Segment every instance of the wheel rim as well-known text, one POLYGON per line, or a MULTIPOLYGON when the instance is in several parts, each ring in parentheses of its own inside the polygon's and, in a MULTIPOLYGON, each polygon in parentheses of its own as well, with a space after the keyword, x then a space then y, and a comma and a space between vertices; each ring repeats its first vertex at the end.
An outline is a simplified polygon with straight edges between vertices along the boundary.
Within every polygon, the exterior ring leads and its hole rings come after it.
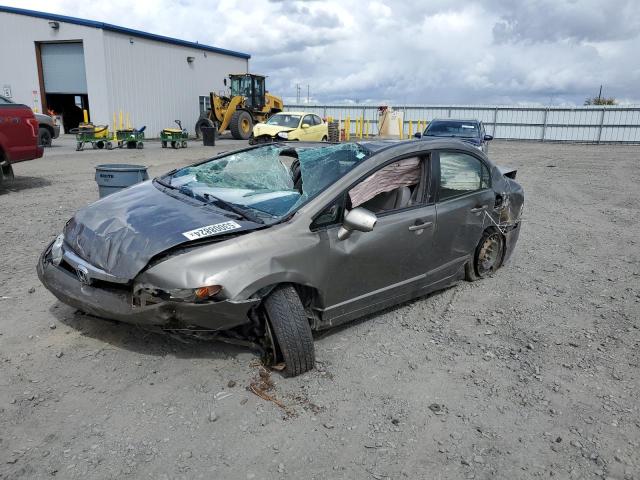
POLYGON ((274 336, 268 319, 265 319, 265 329, 266 353, 265 360, 270 361, 274 364, 277 362, 277 349, 274 336), (270 353, 271 359, 269 356, 270 353))
POLYGON ((245 133, 249 132, 250 128, 250 123, 248 119, 244 118, 241 122, 241 128, 244 133, 245 133))
POLYGON ((502 240, 498 234, 494 233, 486 238, 480 248, 477 261, 477 268, 479 276, 484 276, 495 272, 500 260, 502 253, 502 240))

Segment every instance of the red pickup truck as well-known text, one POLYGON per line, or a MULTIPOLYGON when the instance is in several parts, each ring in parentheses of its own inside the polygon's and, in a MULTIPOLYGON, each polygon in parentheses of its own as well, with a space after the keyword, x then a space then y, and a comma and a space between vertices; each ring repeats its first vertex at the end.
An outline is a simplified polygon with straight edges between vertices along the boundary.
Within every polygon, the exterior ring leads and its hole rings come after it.
POLYGON ((13 178, 12 163, 43 157, 43 148, 38 145, 38 132, 39 126, 33 112, 28 106, 9 102, 0 97, 0 183, 13 178))

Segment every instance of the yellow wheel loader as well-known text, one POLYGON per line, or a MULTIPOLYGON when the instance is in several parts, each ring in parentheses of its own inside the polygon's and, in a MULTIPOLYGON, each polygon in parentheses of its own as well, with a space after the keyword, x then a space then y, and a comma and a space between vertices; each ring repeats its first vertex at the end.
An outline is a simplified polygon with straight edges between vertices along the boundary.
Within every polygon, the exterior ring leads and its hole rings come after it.
MULTIPOLYGON (((210 96, 211 108, 202 113, 195 126, 196 137, 200 137, 202 127, 212 127, 217 129, 217 133, 221 134, 227 130, 231 131, 233 138, 244 140, 249 139, 255 123, 264 122, 272 115, 283 110, 283 102, 281 98, 270 94, 265 90, 265 76, 250 74, 230 74, 230 95, 221 95, 211 92, 210 96)), ((225 79, 225 87, 228 81, 225 79)))

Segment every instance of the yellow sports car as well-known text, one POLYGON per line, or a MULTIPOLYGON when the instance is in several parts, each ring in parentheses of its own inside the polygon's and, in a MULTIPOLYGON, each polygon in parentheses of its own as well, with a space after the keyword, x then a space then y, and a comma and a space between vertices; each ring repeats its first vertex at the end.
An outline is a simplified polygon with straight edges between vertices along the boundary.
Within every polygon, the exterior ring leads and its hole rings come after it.
POLYGON ((252 134, 249 140, 249 144, 267 143, 279 140, 288 141, 328 141, 328 125, 316 114, 305 112, 281 112, 271 116, 265 123, 259 123, 254 126, 252 134))

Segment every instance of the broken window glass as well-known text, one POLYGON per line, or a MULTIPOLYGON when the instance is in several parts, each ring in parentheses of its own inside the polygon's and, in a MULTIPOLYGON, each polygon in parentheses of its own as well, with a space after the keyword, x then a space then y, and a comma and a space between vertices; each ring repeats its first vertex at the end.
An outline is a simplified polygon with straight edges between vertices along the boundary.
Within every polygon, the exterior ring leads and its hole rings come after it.
POLYGON ((305 203, 338 179, 368 155, 368 151, 356 144, 324 145, 316 147, 298 148, 274 144, 214 159, 202 164, 181 169, 171 176, 171 185, 198 198, 206 198, 208 194, 237 205, 249 207, 276 217, 284 216, 305 203))

